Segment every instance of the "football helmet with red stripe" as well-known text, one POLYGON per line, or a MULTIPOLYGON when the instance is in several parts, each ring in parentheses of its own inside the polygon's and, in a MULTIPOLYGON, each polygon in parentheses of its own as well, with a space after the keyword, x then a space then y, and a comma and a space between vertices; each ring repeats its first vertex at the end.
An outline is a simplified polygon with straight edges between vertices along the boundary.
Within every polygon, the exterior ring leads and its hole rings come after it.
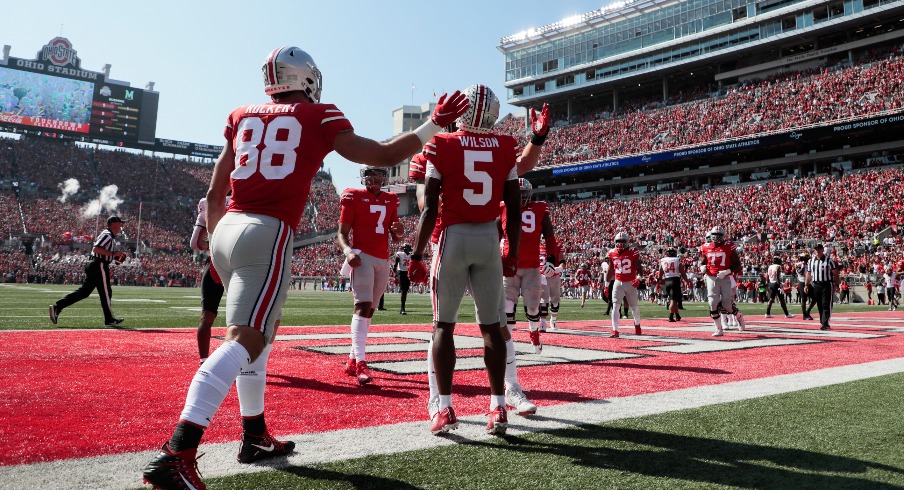
POLYGON ((300 91, 304 93, 315 103, 319 103, 322 89, 322 76, 313 59, 308 53, 297 47, 286 46, 272 51, 265 60, 262 69, 266 95, 272 95, 285 92, 300 91))
POLYGON ((532 195, 533 188, 531 183, 527 179, 523 178, 518 178, 521 198, 520 201, 522 207, 526 206, 530 203, 532 195))
POLYGON ((498 98, 489 87, 481 84, 476 84, 465 89, 463 93, 467 98, 469 102, 469 107, 461 117, 456 121, 458 130, 480 133, 486 133, 490 132, 499 116, 500 108, 500 103, 498 98))

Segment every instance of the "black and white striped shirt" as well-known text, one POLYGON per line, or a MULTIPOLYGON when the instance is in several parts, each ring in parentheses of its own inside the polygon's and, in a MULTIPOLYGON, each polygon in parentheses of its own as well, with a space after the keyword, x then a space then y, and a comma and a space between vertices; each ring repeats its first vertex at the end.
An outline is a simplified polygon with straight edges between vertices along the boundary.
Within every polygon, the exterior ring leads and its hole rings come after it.
MULTIPOLYGON (((109 252, 114 252, 116 245, 112 232, 108 229, 100 233, 93 244, 94 247, 99 247, 109 252)), ((109 264, 112 260, 112 256, 102 255, 96 255, 92 249, 91 255, 92 259, 101 261, 101 262, 109 264)))
POLYGON ((836 265, 828 255, 824 255, 822 259, 819 258, 814 255, 809 261, 807 265, 807 269, 811 276, 811 282, 829 282, 833 281, 833 276, 832 271, 838 268, 836 265))

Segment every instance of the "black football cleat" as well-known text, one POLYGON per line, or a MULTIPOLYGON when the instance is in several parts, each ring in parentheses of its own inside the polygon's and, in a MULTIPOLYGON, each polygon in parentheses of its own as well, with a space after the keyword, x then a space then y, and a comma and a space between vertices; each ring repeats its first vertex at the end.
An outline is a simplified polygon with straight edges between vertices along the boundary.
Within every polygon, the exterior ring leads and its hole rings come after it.
POLYGON ((198 471, 197 460, 197 448, 174 452, 170 451, 168 441, 163 446, 157 457, 148 464, 143 471, 143 478, 145 483, 153 485, 153 489, 168 490, 207 490, 198 471))
POLYGON ((295 443, 291 441, 281 441, 274 439, 268 432, 261 436, 255 436, 243 433, 242 438, 242 444, 239 452, 237 456, 237 461, 246 464, 253 463, 260 460, 288 455, 294 451, 295 443))

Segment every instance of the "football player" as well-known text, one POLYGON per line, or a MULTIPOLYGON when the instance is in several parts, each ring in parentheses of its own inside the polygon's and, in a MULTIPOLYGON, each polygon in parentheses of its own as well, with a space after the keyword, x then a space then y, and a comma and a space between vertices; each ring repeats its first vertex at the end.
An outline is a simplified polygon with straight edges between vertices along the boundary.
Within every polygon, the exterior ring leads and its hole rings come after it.
POLYGON ((456 355, 453 338, 459 306, 466 288, 470 286, 485 347, 484 357, 490 385, 490 413, 486 433, 504 435, 507 425, 504 385, 506 359, 500 314, 504 309, 504 297, 500 275, 512 276, 517 270, 517 254, 520 243, 519 189, 516 172, 523 162, 528 169, 535 166, 548 130, 548 112, 539 118, 530 110, 534 137, 518 156, 514 138, 492 133, 493 125, 498 117, 499 101, 490 89, 483 85, 473 85, 464 91, 471 104, 466 113, 456 121, 458 131, 436 135, 427 146, 427 164, 424 206, 419 222, 408 274, 413 281, 427 275, 423 254, 435 228, 440 193, 442 193, 441 229, 431 271, 434 329, 432 355, 439 396, 439 410, 431 419, 431 433, 438 434, 456 428, 458 424, 452 405, 451 389, 456 355), (495 219, 499 213, 499 202, 504 200, 507 206, 507 227, 505 231, 511 242, 509 252, 503 259, 500 254, 495 219))
POLYGON ((723 327, 719 311, 720 306, 737 320, 739 329, 743 330, 745 326, 743 315, 738 309, 734 301, 734 293, 733 274, 739 277, 742 270, 742 266, 733 242, 725 239, 725 232, 721 226, 714 226, 709 233, 709 240, 700 247, 700 255, 701 265, 705 267, 706 271, 704 278, 710 307, 710 314, 715 326, 714 338, 724 335, 723 327))
MULTIPOLYGON (((208 254, 202 276, 201 295, 202 312, 196 334, 200 361, 201 365, 208 358, 211 335, 211 329, 218 313, 218 308, 224 293, 222 281, 212 265, 208 254)), ((201 252, 209 251, 209 238, 206 223, 207 200, 203 197, 198 204, 198 213, 190 242, 191 249, 201 252)), ((227 207, 229 199, 227 196, 227 207)))
POLYGON ((393 271, 396 275, 401 297, 400 300, 400 315, 406 315, 406 305, 407 297, 410 287, 410 281, 408 277, 408 264, 410 260, 410 254, 413 249, 409 243, 405 243, 400 250, 396 252, 394 260, 393 271))
POLYGON ((591 279, 590 266, 588 262, 583 262, 575 272, 574 279, 580 292, 581 300, 580 308, 584 308, 587 297, 590 291, 590 285, 591 279))
MULTIPOLYGON (((511 335, 515 322, 515 307, 519 295, 524 298, 524 306, 528 323, 530 341, 536 354, 542 353, 542 343, 540 339, 540 306, 542 293, 540 263, 539 259, 541 236, 544 240, 547 253, 546 262, 556 263, 559 252, 547 203, 540 201, 531 202, 532 186, 528 179, 518 178, 520 194, 519 221, 521 228, 521 242, 518 251, 517 269, 514 275, 504 277, 505 303, 508 335, 506 341, 507 360, 506 371, 506 404, 522 415, 535 413, 536 407, 527 400, 518 382, 515 360, 515 350, 511 335)), ((503 254, 507 256, 510 252, 510 243, 507 236, 509 214, 506 205, 502 203, 500 216, 497 220, 498 229, 503 242, 503 254)))
POLYGON ((197 472, 197 449, 205 431, 240 373, 253 373, 254 387, 236 387, 243 419, 242 443, 237 460, 248 463, 292 453, 295 444, 272 438, 262 417, 253 417, 262 412, 268 354, 266 347, 275 334, 275 324, 286 298, 290 276, 293 229, 301 219, 313 178, 326 156, 334 150, 347 160, 363 164, 388 167, 415 153, 441 129, 466 111, 469 100, 458 92, 440 97, 431 117, 416 130, 383 143, 357 135, 349 121, 335 105, 320 103, 322 76, 310 54, 296 47, 282 47, 271 52, 261 68, 265 92, 272 102, 239 107, 228 115, 224 132, 226 142, 214 168, 207 196, 207 222, 212 260, 225 285, 227 297, 225 341, 209 356, 192 379, 181 415, 171 438, 143 471, 144 481, 160 488, 206 488, 197 472), (227 210, 224 202, 229 189, 233 197, 227 210))
POLYGON ((786 318, 792 318, 795 316, 789 313, 783 292, 781 290, 781 282, 782 260, 779 256, 773 257, 773 263, 768 267, 767 272, 769 297, 765 317, 772 318, 771 311, 772 306, 777 298, 786 318))
MULTIPOLYGON (((630 236, 625 232, 618 232, 615 237, 615 247, 608 252, 605 259, 609 266, 609 276, 606 280, 613 278, 612 299, 614 305, 621 305, 624 299, 633 314, 635 335, 641 335, 640 314, 637 289, 643 270, 638 249, 630 246, 630 236)), ((610 338, 619 338, 619 325, 620 307, 615 307, 612 312, 612 323, 613 331, 610 338)))
POLYGON ((674 248, 667 248, 665 256, 660 261, 660 266, 664 283, 664 293, 669 302, 668 306, 669 312, 669 322, 681 321, 681 317, 678 309, 680 299, 682 294, 681 287, 682 282, 685 278, 686 271, 678 256, 678 251, 674 248))
POLYGON ((363 189, 346 189, 342 192, 339 225, 336 241, 351 269, 350 277, 354 300, 354 312, 350 326, 352 342, 350 354, 345 370, 346 374, 357 378, 359 384, 364 385, 371 382, 372 378, 366 363, 366 342, 371 320, 374 313, 373 302, 384 294, 389 278, 389 239, 399 241, 404 231, 403 225, 398 221, 398 210, 399 200, 397 194, 381 191, 388 180, 388 174, 385 169, 377 167, 366 167, 361 170, 363 189))

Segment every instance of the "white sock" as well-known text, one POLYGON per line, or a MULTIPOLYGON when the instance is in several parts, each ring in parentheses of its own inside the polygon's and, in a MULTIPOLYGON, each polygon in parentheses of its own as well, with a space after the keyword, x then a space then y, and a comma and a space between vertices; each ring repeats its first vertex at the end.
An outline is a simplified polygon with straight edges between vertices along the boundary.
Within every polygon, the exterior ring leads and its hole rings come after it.
POLYGON ((433 341, 432 337, 428 344, 427 355, 427 365, 428 385, 430 396, 431 397, 439 395, 438 390, 435 367, 433 360, 433 341))
POLYGON ((506 358, 505 383, 509 386, 519 386, 517 372, 516 353, 513 339, 509 339, 506 343, 506 358))
POLYGON ((500 406, 505 407, 504 395, 490 395, 490 409, 491 411, 495 409, 500 406))
POLYGON ((366 354, 365 349, 368 331, 369 329, 370 319, 357 315, 353 315, 351 325, 351 333, 352 347, 351 351, 352 355, 358 362, 366 360, 366 354))
POLYGON ((640 325, 640 313, 638 304, 631 307, 631 309, 633 314, 634 324, 636 325, 640 325))
POLYGON ((718 318, 713 319, 714 323, 715 326, 717 330, 722 330, 722 323, 721 316, 718 318))
POLYGON ((531 332, 536 331, 539 329, 539 322, 537 321, 533 321, 529 320, 528 323, 529 329, 531 332))
POLYGON ((249 355, 244 346, 234 341, 229 341, 224 343, 214 351, 196 373, 191 382, 180 419, 202 427, 207 427, 236 379, 243 368, 249 365, 249 355))
POLYGON ((272 348, 272 344, 268 344, 263 350, 260 356, 246 368, 242 370, 236 380, 236 387, 240 408, 240 412, 243 417, 253 417, 264 413, 264 397, 266 385, 266 371, 268 359, 272 348))
POLYGON ((612 328, 614 332, 619 332, 619 320, 621 313, 620 308, 613 307, 611 316, 612 324, 612 328))
POLYGON ((439 407, 440 405, 440 410, 442 410, 446 408, 452 407, 452 395, 438 395, 439 397, 440 402, 439 407))

